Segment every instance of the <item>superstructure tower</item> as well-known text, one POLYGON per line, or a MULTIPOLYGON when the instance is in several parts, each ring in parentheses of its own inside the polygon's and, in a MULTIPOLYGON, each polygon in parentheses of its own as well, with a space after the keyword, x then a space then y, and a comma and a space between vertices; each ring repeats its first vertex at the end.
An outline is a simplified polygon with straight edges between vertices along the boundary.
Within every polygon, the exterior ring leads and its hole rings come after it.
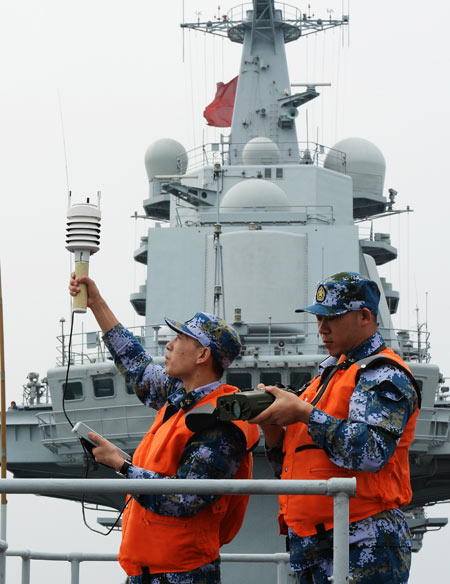
POLYGON ((285 51, 285 44, 296 40, 304 36, 347 24, 349 18, 345 16, 339 20, 325 20, 311 18, 297 8, 270 0, 253 0, 252 9, 246 10, 247 4, 234 8, 219 21, 212 21, 182 24, 182 27, 227 37, 232 41, 243 45, 239 75, 230 136, 229 164, 238 164, 242 163, 242 150, 247 143, 254 138, 266 137, 279 146, 281 163, 298 162, 299 153, 295 119, 299 113, 297 108, 319 95, 314 86, 307 86, 303 92, 292 94, 285 51))

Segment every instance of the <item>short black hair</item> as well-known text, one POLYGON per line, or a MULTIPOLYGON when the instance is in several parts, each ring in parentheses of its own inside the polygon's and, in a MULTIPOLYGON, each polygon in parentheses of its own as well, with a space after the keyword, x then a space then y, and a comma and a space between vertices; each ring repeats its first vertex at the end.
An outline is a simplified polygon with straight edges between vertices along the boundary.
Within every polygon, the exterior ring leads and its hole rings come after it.
POLYGON ((224 373, 224 369, 220 362, 216 359, 213 356, 212 358, 213 370, 216 375, 217 375, 218 379, 221 379, 224 373))

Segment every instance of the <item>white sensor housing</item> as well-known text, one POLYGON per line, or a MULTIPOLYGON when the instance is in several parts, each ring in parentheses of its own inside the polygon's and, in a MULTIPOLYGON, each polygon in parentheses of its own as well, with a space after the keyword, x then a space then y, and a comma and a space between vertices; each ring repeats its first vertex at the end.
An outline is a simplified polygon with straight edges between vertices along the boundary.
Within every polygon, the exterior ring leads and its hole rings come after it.
MULTIPOLYGON (((88 197, 86 203, 75 204, 71 205, 71 193, 69 193, 69 205, 67 213, 66 249, 75 254, 75 272, 77 277, 82 276, 87 276, 90 256, 99 250, 100 240, 100 223, 101 219, 100 204, 100 191, 97 194, 97 205, 90 203, 88 197)), ((87 298, 86 286, 81 284, 80 291, 73 301, 73 311, 82 313, 86 312, 87 298)))

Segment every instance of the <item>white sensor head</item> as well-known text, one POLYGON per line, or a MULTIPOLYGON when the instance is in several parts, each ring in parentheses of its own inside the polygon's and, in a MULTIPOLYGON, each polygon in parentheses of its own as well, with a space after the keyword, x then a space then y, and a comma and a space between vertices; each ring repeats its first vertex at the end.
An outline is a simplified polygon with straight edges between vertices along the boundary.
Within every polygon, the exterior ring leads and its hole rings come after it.
POLYGON ((100 240, 100 223, 101 219, 100 204, 100 193, 98 193, 98 205, 91 204, 88 198, 86 203, 76 204, 70 206, 70 195, 69 198, 69 207, 67 213, 66 249, 76 254, 75 261, 89 261, 89 256, 93 254, 99 250, 100 240))

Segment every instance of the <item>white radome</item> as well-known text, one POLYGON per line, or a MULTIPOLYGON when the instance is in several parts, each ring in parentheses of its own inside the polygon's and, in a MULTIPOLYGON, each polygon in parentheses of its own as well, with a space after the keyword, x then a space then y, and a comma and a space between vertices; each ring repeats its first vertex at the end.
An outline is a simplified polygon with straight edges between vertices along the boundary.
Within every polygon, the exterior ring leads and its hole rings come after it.
POLYGON ((183 145, 175 140, 166 138, 157 140, 148 147, 145 156, 145 165, 149 181, 160 175, 163 176, 179 174, 185 174, 188 163, 188 158, 187 153, 183 145))
POLYGON ((244 164, 249 165, 253 165, 262 164, 266 165, 277 164, 280 162, 280 152, 278 146, 271 139, 264 137, 256 137, 252 139, 244 146, 242 154, 244 164))
POLYGON ((340 141, 334 145, 332 150, 328 153, 324 163, 325 168, 351 176, 353 180, 353 189, 355 193, 362 192, 371 193, 382 196, 386 169, 385 159, 380 149, 373 143, 365 139, 357 137, 352 137, 340 141), (345 165, 341 156, 336 151, 345 152, 345 165))
POLYGON ((251 178, 240 182, 233 186, 225 195, 221 204, 221 210, 226 211, 233 212, 233 209, 250 208, 256 208, 260 207, 275 211, 286 211, 290 210, 290 202, 285 192, 277 185, 267 180, 261 179, 255 179, 251 178))

